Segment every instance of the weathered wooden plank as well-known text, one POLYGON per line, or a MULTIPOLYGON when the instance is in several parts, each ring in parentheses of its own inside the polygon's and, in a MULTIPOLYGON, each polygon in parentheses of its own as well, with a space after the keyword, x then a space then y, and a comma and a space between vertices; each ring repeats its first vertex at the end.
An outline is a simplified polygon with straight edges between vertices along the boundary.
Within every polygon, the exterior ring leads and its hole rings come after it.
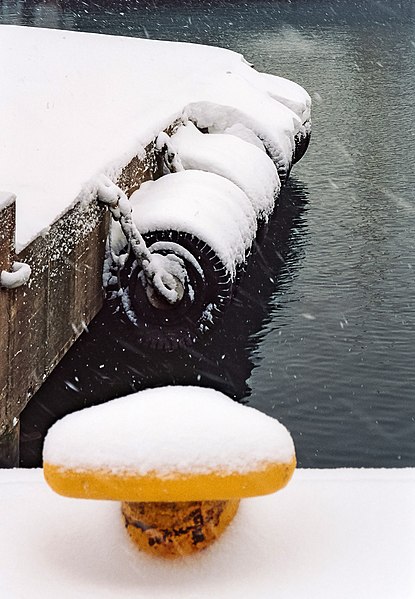
MULTIPOLYGON (((13 438, 9 433, 12 426, 12 422, 9 417, 7 406, 8 391, 9 383, 9 357, 10 349, 9 344, 11 319, 10 318, 11 301, 14 296, 14 292, 0 287, 0 464, 10 465, 11 466, 16 465, 15 460, 16 447, 12 452, 13 438)), ((10 271, 14 250, 15 220, 15 204, 14 199, 4 203, 0 208, 0 270, 10 271)))
POLYGON ((108 229, 108 218, 106 209, 95 201, 88 205, 78 204, 52 227, 49 236, 50 250, 48 290, 48 307, 49 311, 47 341, 47 373, 48 375, 102 306, 103 297, 102 286, 102 268, 104 256, 105 240, 108 229), (79 273, 85 270, 83 251, 84 246, 89 248, 89 261, 93 264, 88 268, 87 277, 90 288, 96 290, 94 294, 80 294, 79 273), (100 236, 95 235, 97 230, 101 232, 100 236))
POLYGON ((74 313, 75 273, 76 265, 72 258, 74 250, 68 255, 61 255, 58 259, 50 260, 49 265, 49 274, 47 284, 47 301, 48 307, 46 324, 47 328, 46 347, 46 358, 45 373, 48 374, 58 363, 66 349, 76 338, 73 326, 76 317, 74 313))
POLYGON ((12 417, 18 417, 28 400, 44 380, 44 375, 46 368, 46 350, 48 306, 47 296, 48 292, 48 278, 49 274, 47 241, 43 237, 39 237, 19 254, 19 261, 27 263, 31 267, 32 273, 28 284, 14 290, 15 295, 11 311, 10 352, 9 368, 10 372, 9 380, 8 407, 9 412, 12 417))
POLYGON ((102 306, 102 294, 96 293, 92 301, 91 296, 83 297, 83 301, 91 301, 92 305, 85 307, 83 303, 76 300, 77 288, 76 284, 77 270, 84 267, 79 265, 78 246, 89 243, 91 255, 96 255, 94 266, 87 272, 93 289, 102 288, 102 266, 107 222, 106 209, 92 201, 92 204, 78 204, 56 222, 52 226, 47 235, 37 238, 19 254, 19 260, 26 262, 32 267, 32 273, 29 284, 17 290, 15 309, 12 315, 11 348, 10 366, 11 372, 10 394, 13 404, 12 412, 14 416, 20 413, 31 397, 50 373, 81 332, 76 324, 88 317, 87 324, 102 306), (96 245, 97 239, 93 232, 103 226, 99 242, 101 246, 96 245))
POLYGON ((79 243, 76 248, 74 257, 76 264, 74 287, 74 319, 72 324, 77 334, 81 333, 96 314, 101 307, 103 302, 102 271, 103 263, 105 255, 105 245, 110 219, 110 215, 107 211, 104 217, 95 227, 90 234, 79 243), (100 276, 95 276, 96 272, 100 276))
MULTIPOLYGON (((122 170, 117 182, 120 188, 125 192, 128 197, 139 188, 142 183, 148 180, 156 179, 163 175, 162 162, 162 156, 156 149, 155 143, 152 142, 146 146, 143 154, 135 156, 122 170)), ((172 135, 178 127, 181 121, 177 120, 172 125, 167 128, 165 132, 169 135, 172 135)))
POLYGON ((6 427, 2 435, 0 435, 0 468, 8 468, 17 467, 19 464, 19 443, 20 425, 19 421, 16 417, 13 422, 6 427))
MULTIPOLYGON (((28 264, 32 271, 29 283, 17 289, 0 291, 0 401, 0 414, 2 426, 0 430, 0 464, 12 466, 17 464, 18 456, 19 416, 29 400, 103 305, 102 272, 105 253, 105 245, 110 219, 108 210, 96 201, 83 203, 79 202, 49 228, 48 232, 37 238, 19 253, 17 260, 28 264)), ((144 156, 136 156, 121 172, 118 183, 128 196, 145 181, 156 178, 162 174, 160 158, 152 142, 146 149, 144 156)), ((8 269, 15 258, 14 251, 15 211, 12 203, 0 209, 1 226, 0 237, 0 267, 8 269)))
POLYGON ((143 182, 153 179, 155 174, 158 170, 158 158, 156 154, 154 142, 145 147, 145 154, 142 156, 135 156, 123 169, 118 179, 117 183, 121 189, 125 192, 128 197, 135 191, 138 189, 143 182))

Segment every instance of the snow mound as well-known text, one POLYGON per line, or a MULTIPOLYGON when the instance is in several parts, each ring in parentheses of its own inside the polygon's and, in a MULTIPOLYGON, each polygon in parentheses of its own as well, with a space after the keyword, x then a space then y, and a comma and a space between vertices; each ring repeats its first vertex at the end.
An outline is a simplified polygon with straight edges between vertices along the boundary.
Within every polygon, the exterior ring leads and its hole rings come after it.
POLYGON ((202 388, 177 386, 146 390, 68 415, 54 425, 47 434, 44 449, 44 460, 49 464, 70 469, 103 469, 115 472, 132 472, 142 475, 152 472, 167 476, 172 471, 187 473, 206 473, 216 470, 227 472, 248 472, 265 464, 291 461, 294 455, 294 447, 290 434, 282 424, 258 411, 238 404, 217 391, 202 388))
POLYGON ((130 198, 133 210, 134 221, 141 234, 159 230, 175 230, 192 234, 209 245, 215 252, 232 276, 236 274, 236 267, 243 262, 256 234, 257 226, 256 214, 251 202, 243 191, 229 180, 216 174, 197 170, 189 170, 166 175, 155 181, 145 182, 130 198))
POLYGON ((263 150, 231 134, 203 134, 190 122, 185 126, 180 127, 171 140, 184 169, 196 169, 215 173, 228 179, 242 189, 250 200, 258 218, 265 218, 272 212, 276 195, 281 187, 277 171, 272 161, 263 150))

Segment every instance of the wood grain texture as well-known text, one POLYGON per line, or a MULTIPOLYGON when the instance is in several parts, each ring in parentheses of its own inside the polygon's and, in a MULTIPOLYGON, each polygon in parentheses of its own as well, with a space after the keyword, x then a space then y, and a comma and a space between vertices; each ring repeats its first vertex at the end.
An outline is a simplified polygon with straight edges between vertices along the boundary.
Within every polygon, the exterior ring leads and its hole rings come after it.
MULTIPOLYGON (((18 426, 13 426, 30 399, 101 308, 103 303, 102 271, 105 254, 105 243, 109 227, 110 217, 108 210, 92 197, 90 202, 78 202, 71 208, 46 231, 35 239, 16 256, 15 251, 15 202, 10 200, 0 208, 0 269, 9 270, 14 260, 27 263, 31 268, 32 273, 28 284, 14 290, 0 289, 0 463, 15 465, 18 436, 18 426)), ((146 180, 157 178, 161 173, 160 158, 155 150, 155 146, 153 142, 145 148, 143 155, 137 155, 122 169, 117 183, 128 196, 146 180)))

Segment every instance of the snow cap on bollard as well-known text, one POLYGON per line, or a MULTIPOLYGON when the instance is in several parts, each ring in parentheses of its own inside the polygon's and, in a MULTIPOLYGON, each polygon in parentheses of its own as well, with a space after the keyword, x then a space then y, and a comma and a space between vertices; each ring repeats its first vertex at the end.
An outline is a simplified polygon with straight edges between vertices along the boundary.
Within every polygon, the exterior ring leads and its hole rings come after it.
POLYGON ((140 548, 155 554, 170 557, 191 553, 210 544, 229 524, 236 512, 241 498, 272 493, 284 487, 292 476, 296 463, 294 445, 288 430, 276 420, 254 409, 238 404, 221 393, 206 388, 174 386, 143 391, 68 415, 51 428, 45 440, 44 453, 44 475, 50 486, 58 493, 72 497, 122 501, 127 531, 140 548))

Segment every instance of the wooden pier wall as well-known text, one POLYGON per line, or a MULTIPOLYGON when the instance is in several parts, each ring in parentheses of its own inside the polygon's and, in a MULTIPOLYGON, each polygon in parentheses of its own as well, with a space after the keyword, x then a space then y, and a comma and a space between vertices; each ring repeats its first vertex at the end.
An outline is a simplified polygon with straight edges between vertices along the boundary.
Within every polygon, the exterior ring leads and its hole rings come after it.
MULTIPOLYGON (((110 220, 109 211, 95 199, 86 205, 77 204, 52 225, 46 235, 39 236, 16 256, 15 251, 15 200, 0 205, 0 270, 9 270, 15 260, 29 264, 32 271, 29 283, 13 290, 0 287, 0 467, 11 467, 19 465, 19 417, 29 400, 101 308, 103 303, 102 272, 105 250, 105 244, 110 220)), ((142 182, 159 176, 161 168, 156 156, 154 142, 146 148, 144 158, 137 156, 123 169, 117 184, 129 195, 139 187, 142 182)))

